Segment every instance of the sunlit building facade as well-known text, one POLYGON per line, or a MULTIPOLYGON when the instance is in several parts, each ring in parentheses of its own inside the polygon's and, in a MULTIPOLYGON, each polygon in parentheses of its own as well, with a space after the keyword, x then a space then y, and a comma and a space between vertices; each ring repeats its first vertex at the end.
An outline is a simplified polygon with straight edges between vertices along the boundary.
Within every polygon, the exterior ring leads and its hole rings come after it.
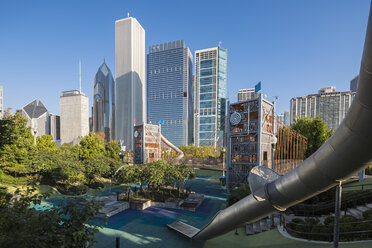
POLYGON ((295 119, 299 117, 310 117, 315 118, 319 116, 327 125, 328 129, 336 130, 341 123, 345 116, 355 96, 355 92, 350 91, 338 92, 336 91, 335 87, 327 87, 319 90, 318 94, 311 94, 307 96, 299 97, 292 98, 290 102, 290 124, 294 123, 295 119))
POLYGON ((258 97, 260 93, 259 92, 255 93, 255 89, 254 88, 251 88, 247 89, 239 89, 238 94, 238 102, 240 102, 254 99, 258 97))
POLYGON ((88 96, 81 92, 76 90, 70 91, 64 91, 60 97, 60 133, 61 143, 80 144, 81 138, 89 134, 89 101, 88 96))
POLYGON ((115 139, 119 141, 129 150, 133 150, 133 141, 134 125, 139 125, 143 123, 145 118, 145 80, 145 31, 136 19, 131 17, 115 21, 115 79, 116 83, 115 100, 115 139))

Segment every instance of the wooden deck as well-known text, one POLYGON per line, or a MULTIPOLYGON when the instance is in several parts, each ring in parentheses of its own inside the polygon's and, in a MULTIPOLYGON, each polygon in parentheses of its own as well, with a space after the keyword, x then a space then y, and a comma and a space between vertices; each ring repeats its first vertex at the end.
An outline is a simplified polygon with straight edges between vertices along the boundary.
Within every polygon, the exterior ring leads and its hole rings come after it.
POLYGON ((185 223, 180 221, 177 221, 171 224, 167 224, 166 226, 171 229, 191 239, 201 230, 185 223))

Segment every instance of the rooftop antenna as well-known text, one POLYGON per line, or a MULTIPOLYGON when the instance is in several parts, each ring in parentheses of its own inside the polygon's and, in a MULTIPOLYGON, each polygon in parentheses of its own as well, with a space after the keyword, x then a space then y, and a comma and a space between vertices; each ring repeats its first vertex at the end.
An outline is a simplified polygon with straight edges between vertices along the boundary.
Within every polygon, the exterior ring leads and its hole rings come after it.
POLYGON ((79 58, 79 91, 81 94, 81 61, 79 58))

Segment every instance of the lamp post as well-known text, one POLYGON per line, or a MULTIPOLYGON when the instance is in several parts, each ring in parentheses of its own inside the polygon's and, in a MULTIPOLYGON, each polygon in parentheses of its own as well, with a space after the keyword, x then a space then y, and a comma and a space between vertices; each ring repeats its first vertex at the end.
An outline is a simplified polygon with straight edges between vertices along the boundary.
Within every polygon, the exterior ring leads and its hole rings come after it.
POLYGON ((124 162, 124 152, 122 149, 119 154, 119 156, 122 162, 123 165, 124 162))
POLYGON ((222 167, 223 173, 223 177, 225 177, 225 155, 224 157, 225 153, 226 150, 224 146, 222 149, 222 163, 223 163, 222 167))

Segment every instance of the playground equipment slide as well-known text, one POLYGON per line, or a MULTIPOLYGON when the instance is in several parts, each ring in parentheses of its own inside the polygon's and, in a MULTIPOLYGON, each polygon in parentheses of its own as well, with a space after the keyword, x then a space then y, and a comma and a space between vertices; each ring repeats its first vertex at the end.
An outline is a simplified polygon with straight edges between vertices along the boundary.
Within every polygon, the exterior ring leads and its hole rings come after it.
POLYGON ((179 163, 180 160, 184 157, 184 153, 179 148, 173 144, 162 135, 161 136, 161 141, 172 149, 178 153, 178 155, 174 160, 175 163, 179 163))
POLYGON ((370 7, 370 12, 367 29, 359 77, 359 84, 356 96, 343 122, 328 141, 324 144, 311 156, 307 159, 299 166, 283 176, 265 184, 262 189, 260 197, 249 195, 233 205, 221 211, 203 228, 194 232, 191 238, 195 239, 204 240, 210 239, 230 231, 244 224, 253 222, 270 215, 278 210, 282 211, 289 207, 301 202, 326 190, 336 185, 341 181, 345 180, 365 167, 367 162, 372 159, 372 154, 371 150, 372 146, 372 16, 370 7))

